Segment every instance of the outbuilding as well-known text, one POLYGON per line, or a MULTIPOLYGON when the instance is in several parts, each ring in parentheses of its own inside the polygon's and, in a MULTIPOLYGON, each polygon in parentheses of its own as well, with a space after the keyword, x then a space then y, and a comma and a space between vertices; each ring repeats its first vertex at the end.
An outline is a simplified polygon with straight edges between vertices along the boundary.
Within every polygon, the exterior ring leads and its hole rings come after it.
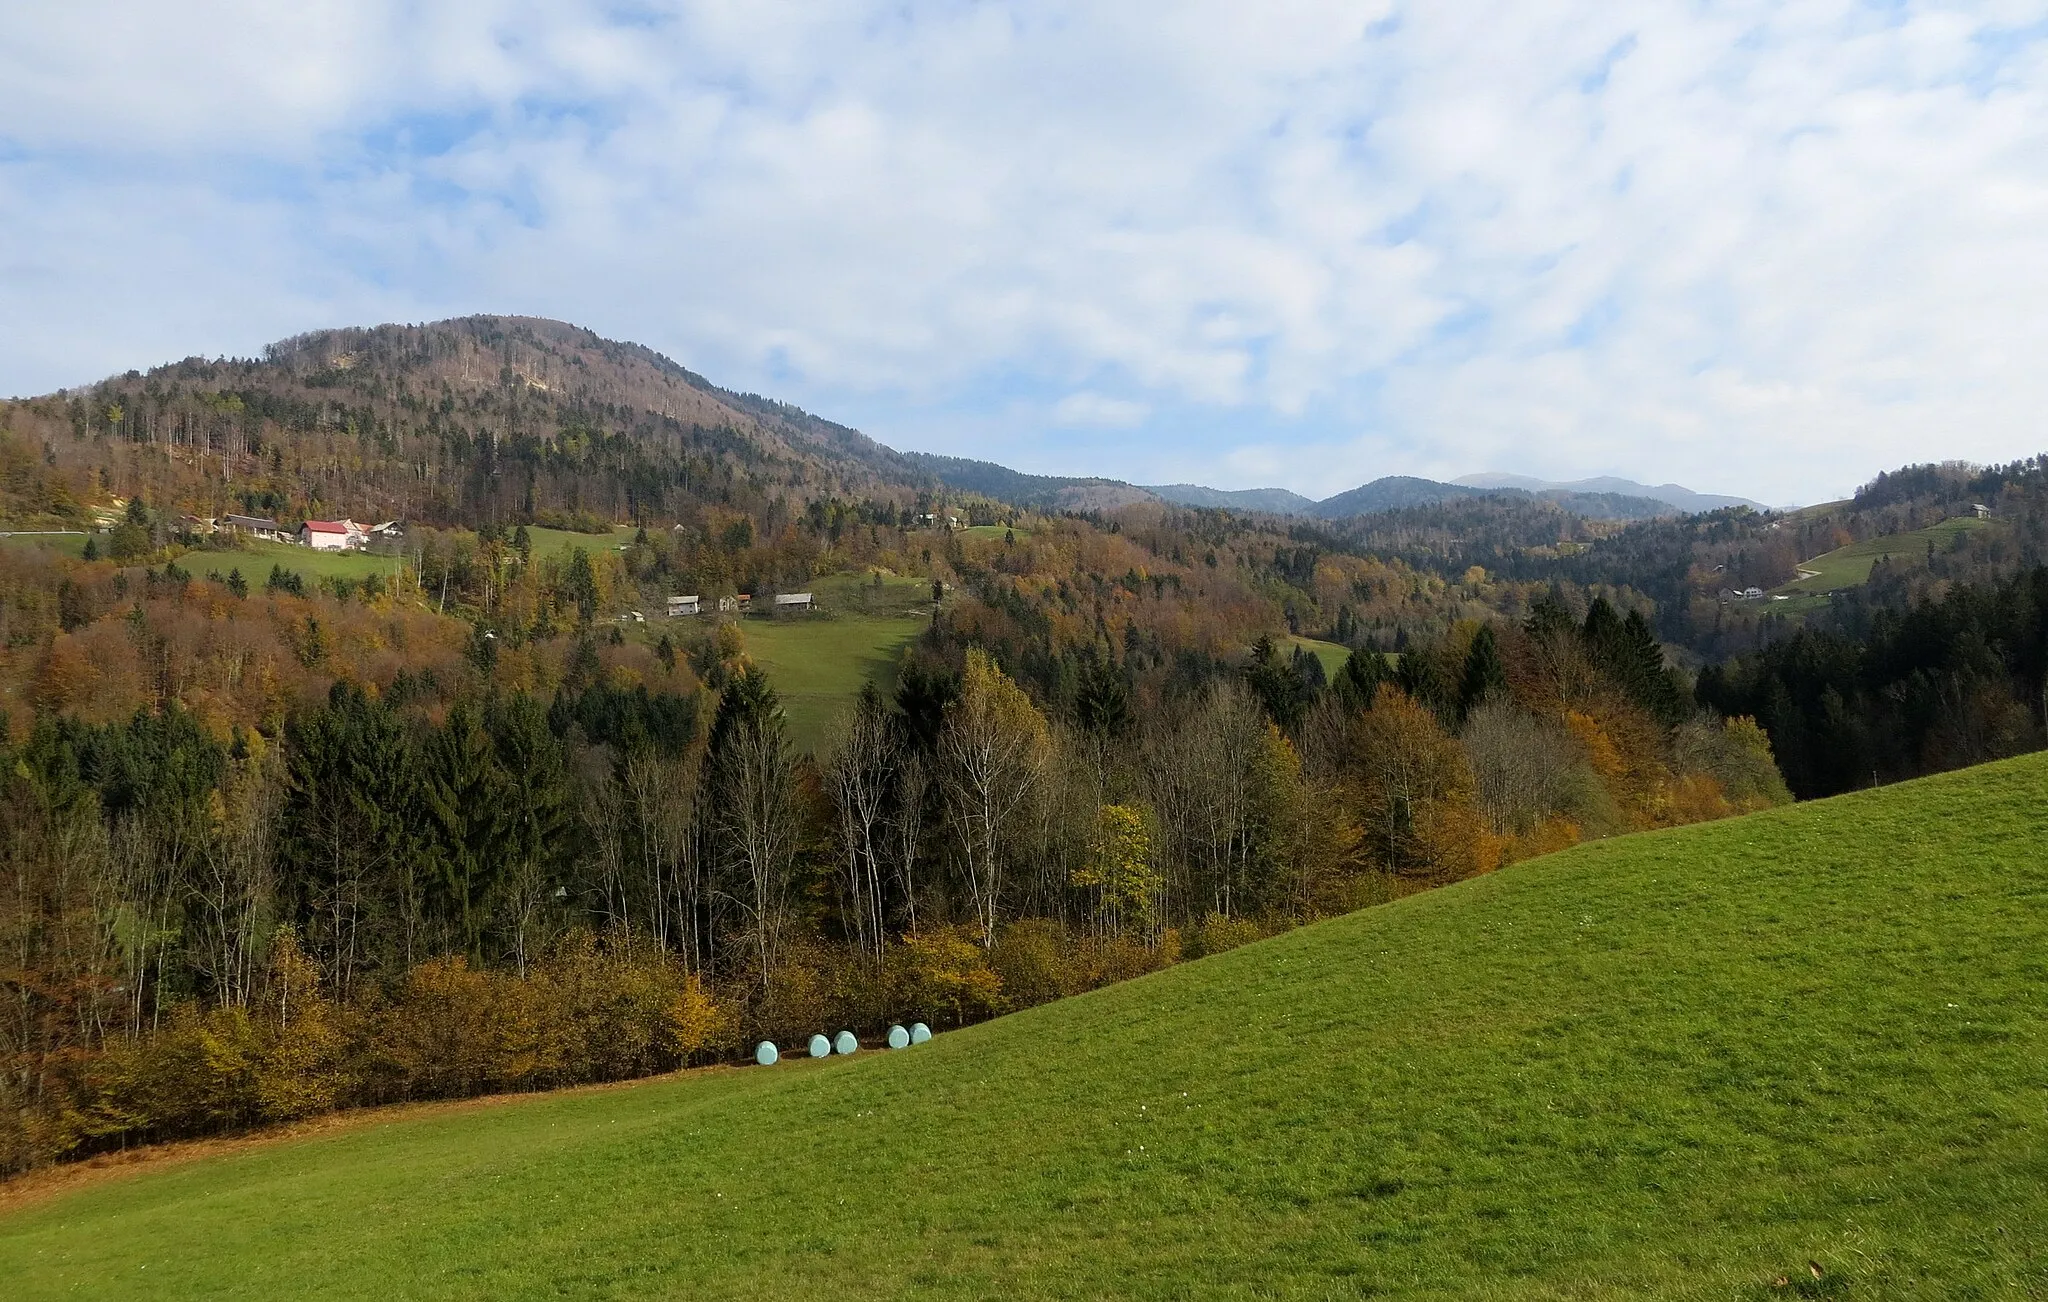
POLYGON ((331 521, 307 520, 301 526, 298 536, 298 543, 316 550, 342 550, 363 545, 365 536, 361 528, 349 520, 331 521))
POLYGON ((281 540, 284 532, 278 522, 272 519, 228 514, 220 518, 219 525, 221 530, 232 533, 245 534, 258 539, 269 540, 281 540))

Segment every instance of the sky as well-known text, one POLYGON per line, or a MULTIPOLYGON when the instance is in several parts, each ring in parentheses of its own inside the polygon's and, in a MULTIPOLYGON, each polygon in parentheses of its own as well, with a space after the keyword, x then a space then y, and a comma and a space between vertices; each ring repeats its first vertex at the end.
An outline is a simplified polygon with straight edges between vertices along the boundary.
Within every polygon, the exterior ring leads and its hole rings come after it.
POLYGON ((179 4, 73 0, 0 6, 0 393, 33 394, 191 355, 245 355, 306 329, 492 312, 552 316, 649 345, 724 385, 789 400, 898 447, 993 459, 1023 470, 1330 494, 1384 474, 1621 475, 1787 504, 1838 497, 1880 469, 1927 459, 2008 460, 2048 449, 2048 7, 2030 4, 1295 0, 1075 3, 483 0, 186 0, 179 4))

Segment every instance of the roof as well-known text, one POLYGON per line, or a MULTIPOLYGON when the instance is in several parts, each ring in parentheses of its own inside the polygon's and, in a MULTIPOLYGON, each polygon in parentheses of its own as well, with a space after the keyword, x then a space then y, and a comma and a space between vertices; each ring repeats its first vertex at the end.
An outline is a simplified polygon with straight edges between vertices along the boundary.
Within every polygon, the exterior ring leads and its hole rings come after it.
POLYGON ((302 527, 308 531, 320 533, 333 533, 346 534, 350 531, 346 523, 337 521, 315 521, 309 520, 304 522, 302 527))
POLYGON ((222 517, 222 522, 240 527, 269 529, 274 530, 280 528, 276 520, 232 514, 222 517))

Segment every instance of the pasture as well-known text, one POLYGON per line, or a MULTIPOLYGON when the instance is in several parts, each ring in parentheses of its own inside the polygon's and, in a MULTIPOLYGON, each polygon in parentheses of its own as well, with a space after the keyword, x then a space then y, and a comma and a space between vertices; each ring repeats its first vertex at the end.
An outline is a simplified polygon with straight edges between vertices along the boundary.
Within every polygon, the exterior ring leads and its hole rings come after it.
MULTIPOLYGON (((1931 544, 1938 553, 1953 547, 1959 536, 1974 532, 2005 527, 2000 521, 1958 516, 1923 529, 1869 539, 1839 548, 1800 564, 1807 573, 1773 590, 1773 595, 1782 594, 1793 598, 1818 596, 1867 582, 1875 562, 1882 557, 1924 556, 1931 544)), ((1780 605, 1779 610, 1788 612, 1793 608, 1780 605)))
POLYGON ((1551 1299, 2005 1298, 2048 1290, 2048 857, 2048 757, 2037 756, 1739 819, 1600 841, 889 1053, 687 1073, 628 1087, 367 1116, 311 1136, 63 1183, 0 1214, 0 1273, 10 1297, 188 1297, 1339 1297, 1551 1299))
POLYGON ((76 558, 82 556, 87 537, 84 532, 59 532, 37 531, 33 532, 0 532, 0 548, 23 548, 36 547, 49 549, 76 558))

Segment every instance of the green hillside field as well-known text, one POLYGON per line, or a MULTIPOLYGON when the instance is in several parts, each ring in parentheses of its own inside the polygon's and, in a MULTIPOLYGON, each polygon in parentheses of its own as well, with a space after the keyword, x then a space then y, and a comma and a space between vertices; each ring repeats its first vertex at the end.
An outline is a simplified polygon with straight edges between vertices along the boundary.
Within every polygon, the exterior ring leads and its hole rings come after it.
POLYGON ((2001 521, 1963 517, 1952 518, 1919 530, 1877 537, 1847 545, 1800 564, 1806 574, 1773 590, 1773 595, 1783 595, 1791 600, 1775 607, 1777 613, 1791 614, 1826 605, 1825 594, 1866 583, 1874 565, 1879 558, 1925 554, 1931 542, 1937 551, 1946 552, 1960 535, 1979 530, 2005 527, 2001 521))
POLYGON ((929 1297, 2012 1298, 2048 1292, 2048 756, 2038 756, 1740 819, 1603 841, 888 1053, 686 1074, 626 1087, 370 1116, 313 1136, 103 1175, 0 1213, 0 1278, 9 1297, 929 1297))
MULTIPOLYGON (((817 603, 815 611, 777 614, 770 607, 740 620, 746 652, 767 674, 783 705, 792 743, 800 750, 816 752, 826 745, 833 721, 855 701, 864 685, 872 682, 886 694, 894 693, 897 665, 904 648, 930 625, 930 581, 889 575, 876 587, 871 576, 835 575, 815 578, 809 586, 817 603)), ((632 636, 653 643, 665 632, 686 634, 703 629, 703 616, 671 622, 657 616, 635 627, 632 636)))

